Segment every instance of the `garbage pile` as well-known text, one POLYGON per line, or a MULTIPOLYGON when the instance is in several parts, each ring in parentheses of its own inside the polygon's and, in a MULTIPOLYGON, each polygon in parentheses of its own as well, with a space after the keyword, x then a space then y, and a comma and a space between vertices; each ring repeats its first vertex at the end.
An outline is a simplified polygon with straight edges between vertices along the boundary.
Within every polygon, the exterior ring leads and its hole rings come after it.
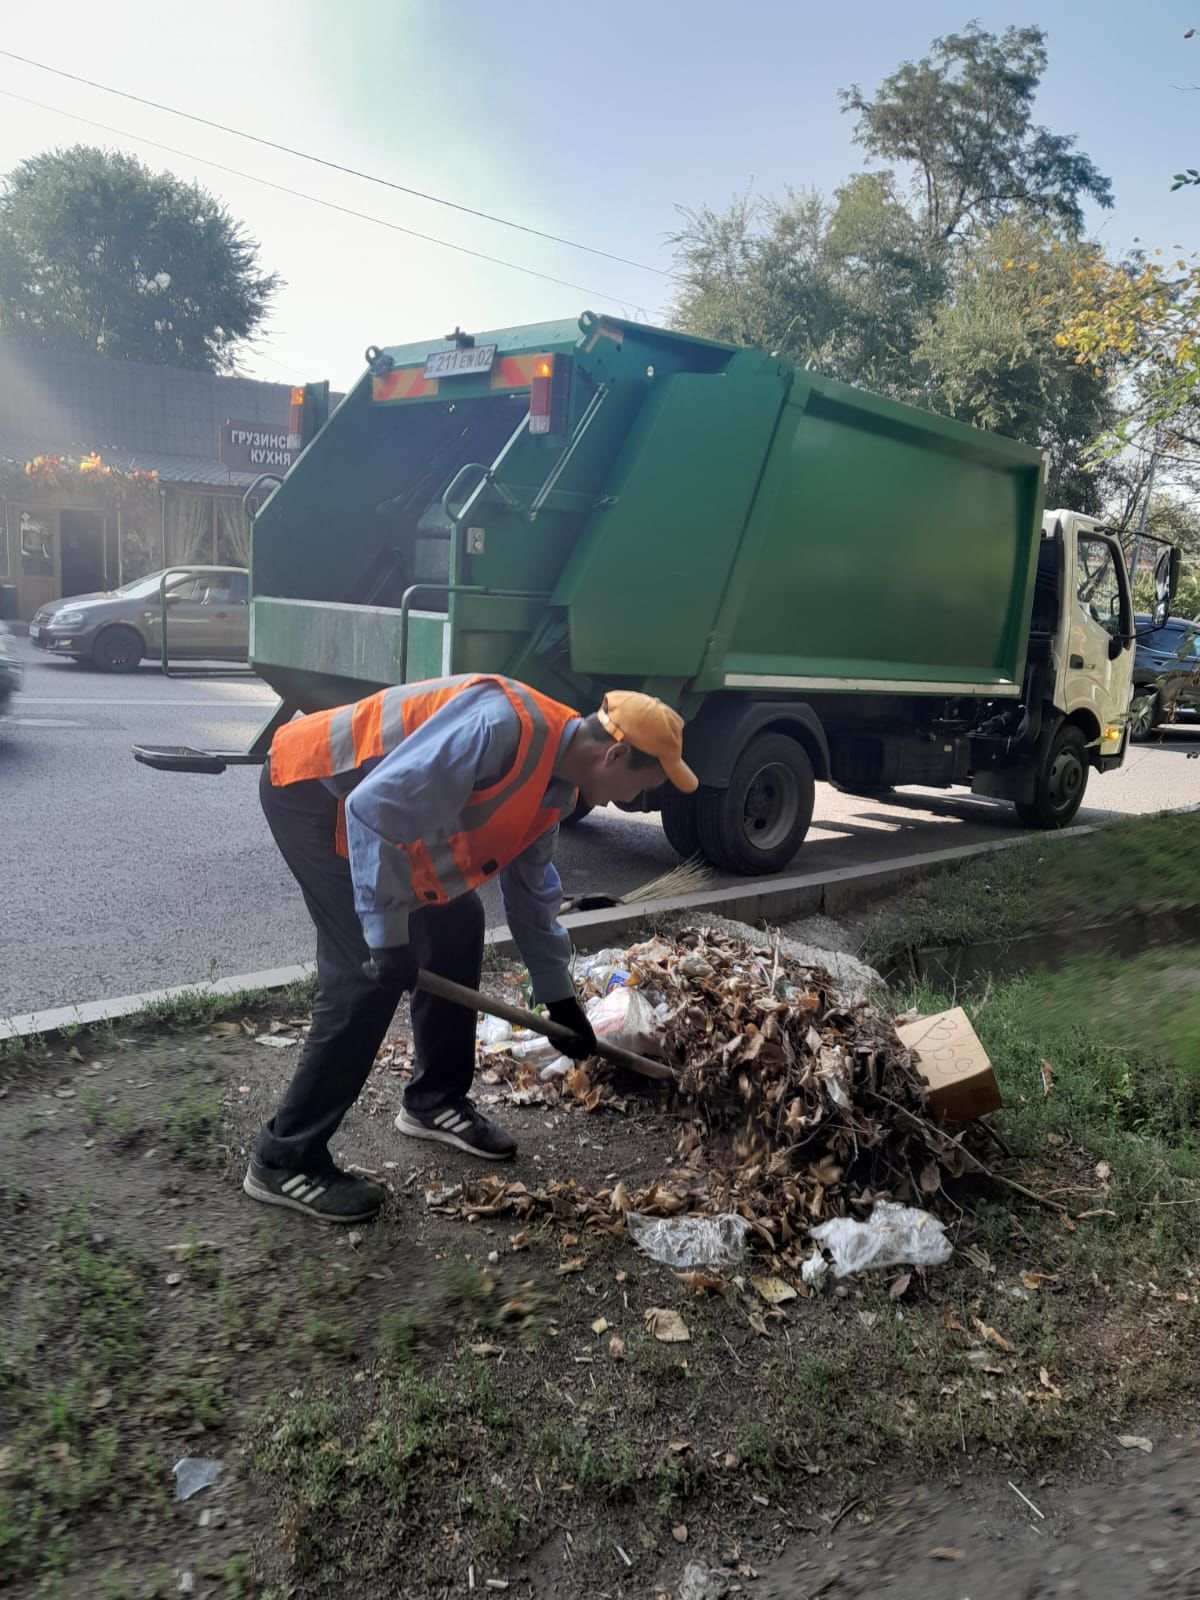
MULTIPOLYGON (((867 1215, 879 1199, 928 1205, 947 1177, 958 1177, 970 1163, 961 1142, 941 1129, 928 1113, 926 1084, 888 1017, 865 1000, 852 1004, 839 996, 827 971, 801 965, 776 949, 761 949, 723 929, 693 926, 593 961, 579 985, 594 1006, 621 988, 637 994, 636 1038, 628 1047, 660 1056, 675 1068, 678 1081, 669 1113, 679 1120, 676 1165, 638 1193, 621 1184, 589 1194, 570 1181, 535 1189, 490 1177, 429 1198, 435 1208, 460 1214, 528 1216, 546 1210, 575 1225, 623 1232, 628 1212, 650 1217, 735 1214, 777 1251, 799 1244, 811 1227, 831 1218, 867 1215)), ((563 1089, 593 1110, 616 1092, 611 1069, 595 1062, 567 1070, 563 1089)))

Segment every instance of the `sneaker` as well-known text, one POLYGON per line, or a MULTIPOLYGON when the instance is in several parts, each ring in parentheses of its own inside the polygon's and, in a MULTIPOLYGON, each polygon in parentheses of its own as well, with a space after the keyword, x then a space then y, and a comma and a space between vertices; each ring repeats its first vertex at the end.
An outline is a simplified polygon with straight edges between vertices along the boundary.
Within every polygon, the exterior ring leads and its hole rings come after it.
POLYGON ((394 1122, 399 1132, 411 1137, 442 1142, 484 1159, 493 1160, 511 1159, 516 1154, 517 1146, 512 1136, 480 1112, 470 1098, 465 1098, 427 1113, 419 1113, 403 1108, 394 1122))
POLYGON ((304 1173, 268 1166, 252 1155, 243 1183, 243 1190, 250 1197, 262 1203, 290 1208, 327 1222, 348 1224, 372 1220, 383 1206, 387 1192, 383 1186, 333 1168, 317 1173, 304 1173))

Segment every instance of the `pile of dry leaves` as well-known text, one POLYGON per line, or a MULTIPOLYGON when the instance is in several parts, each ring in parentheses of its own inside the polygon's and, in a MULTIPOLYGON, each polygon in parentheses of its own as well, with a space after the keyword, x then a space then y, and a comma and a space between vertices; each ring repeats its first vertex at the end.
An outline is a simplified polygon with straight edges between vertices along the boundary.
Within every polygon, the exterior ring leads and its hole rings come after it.
MULTIPOLYGON (((490 1177, 429 1198, 434 1208, 475 1216, 511 1214, 519 1219, 548 1211, 575 1226, 622 1231, 628 1210, 656 1216, 735 1212, 747 1219, 773 1248, 785 1250, 802 1239, 811 1225, 829 1217, 868 1211, 879 1197, 925 1205, 940 1191, 944 1177, 958 1177, 972 1162, 961 1142, 937 1127, 927 1115, 925 1087, 909 1052, 900 1044, 890 1019, 867 1003, 847 1007, 835 997, 830 976, 712 930, 697 928, 651 940, 626 952, 627 971, 658 1013, 661 1053, 678 1071, 669 1114, 679 1119, 678 1164, 646 1190, 632 1194, 621 1184, 589 1194, 570 1182, 552 1182, 538 1190, 490 1177)), ((603 1104, 610 1069, 594 1062, 569 1078, 583 1105, 603 1104)))

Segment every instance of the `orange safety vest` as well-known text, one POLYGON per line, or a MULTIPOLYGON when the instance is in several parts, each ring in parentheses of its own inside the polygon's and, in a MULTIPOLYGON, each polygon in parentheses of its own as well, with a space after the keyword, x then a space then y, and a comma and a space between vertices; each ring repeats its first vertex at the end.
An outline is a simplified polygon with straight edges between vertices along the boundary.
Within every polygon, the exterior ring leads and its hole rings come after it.
MULTIPOLYGON (((460 694, 480 684, 492 684, 506 695, 520 722, 519 744, 512 767, 497 783, 471 794, 463 814, 461 831, 444 839, 401 842, 408 859, 414 896, 429 904, 443 904, 477 887, 503 869, 560 820, 560 811, 543 805, 564 730, 579 713, 514 680, 481 673, 389 687, 351 705, 306 715, 281 727, 272 739, 269 774, 273 786, 334 777, 388 753, 460 694)), ((344 803, 339 808, 335 846, 345 856, 344 803)))

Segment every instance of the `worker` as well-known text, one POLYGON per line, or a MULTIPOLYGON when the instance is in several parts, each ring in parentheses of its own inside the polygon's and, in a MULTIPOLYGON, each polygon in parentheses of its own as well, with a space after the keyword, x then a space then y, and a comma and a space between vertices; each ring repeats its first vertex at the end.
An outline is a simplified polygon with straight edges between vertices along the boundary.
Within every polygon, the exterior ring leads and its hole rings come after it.
POLYGON ((589 806, 628 801, 668 780, 683 792, 694 792, 698 781, 682 759, 682 718, 662 702, 634 691, 609 693, 598 712, 586 717, 512 679, 478 674, 392 687, 350 705, 293 720, 276 733, 259 787, 263 809, 281 855, 298 883, 317 931, 317 994, 304 1051, 283 1100, 257 1137, 243 1185, 248 1196, 329 1222, 356 1223, 376 1215, 386 1197, 384 1187, 336 1167, 328 1143, 363 1088, 402 995, 410 991, 415 1063, 395 1126, 410 1138, 438 1141, 487 1160, 510 1159, 517 1150, 512 1136, 479 1111, 470 1097, 475 1061, 475 1013, 415 989, 420 967, 474 988, 480 983, 485 915, 477 889, 498 876, 510 929, 529 969, 535 999, 573 1036, 565 1052, 578 1061, 593 1053, 596 1039, 571 981, 571 940, 558 921, 563 892, 553 856, 559 826, 582 798, 589 806))

